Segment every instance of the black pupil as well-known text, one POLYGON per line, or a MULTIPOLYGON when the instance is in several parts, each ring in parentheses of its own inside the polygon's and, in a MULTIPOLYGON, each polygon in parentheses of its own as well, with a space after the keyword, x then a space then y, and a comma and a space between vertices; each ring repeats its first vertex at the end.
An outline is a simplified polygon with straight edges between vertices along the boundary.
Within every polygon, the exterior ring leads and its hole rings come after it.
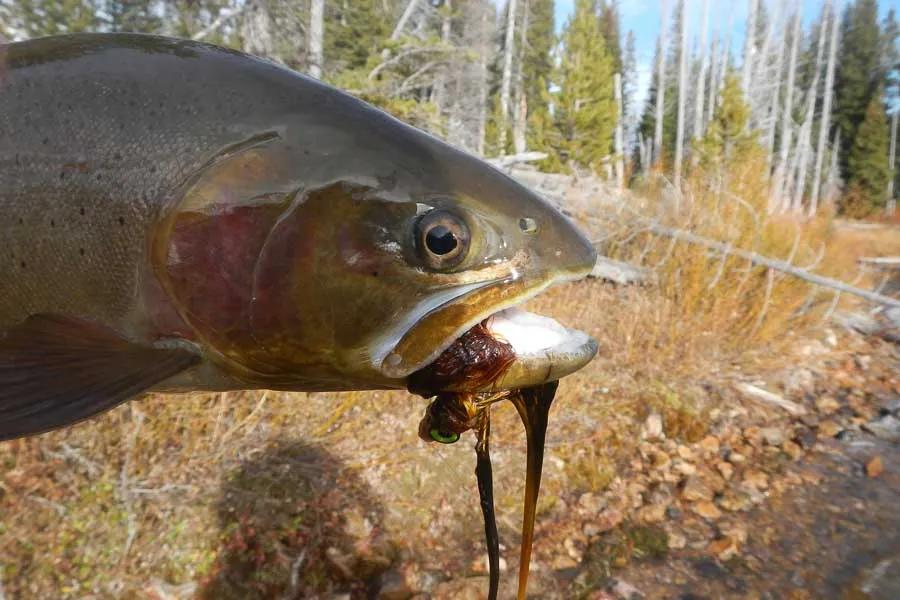
POLYGON ((445 226, 441 225, 437 225, 428 230, 425 237, 425 242, 428 250, 437 255, 445 255, 453 251, 459 243, 451 230, 445 226))

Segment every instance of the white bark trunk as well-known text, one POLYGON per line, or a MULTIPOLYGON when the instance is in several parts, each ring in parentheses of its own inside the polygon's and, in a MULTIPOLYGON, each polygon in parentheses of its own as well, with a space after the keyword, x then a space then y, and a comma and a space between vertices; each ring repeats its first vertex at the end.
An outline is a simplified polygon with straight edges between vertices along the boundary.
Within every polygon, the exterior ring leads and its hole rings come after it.
POLYGON ((767 164, 767 173, 771 173, 775 150, 775 135, 778 122, 778 112, 782 73, 783 59, 785 52, 785 46, 786 38, 783 33, 781 43, 776 51, 776 57, 769 109, 766 131, 766 137, 765 144, 767 164))
POLYGON ((743 58, 741 86, 745 99, 750 97, 750 86, 753 69, 755 48, 756 24, 758 5, 758 0, 749 0, 749 6, 743 58))
POLYGON ((516 102, 512 129, 514 150, 516 154, 526 153, 527 101, 524 90, 524 56, 529 24, 529 0, 524 0, 522 23, 520 34, 516 72, 516 102))
POLYGON ((517 0, 508 0, 507 17, 505 36, 504 55, 500 95, 500 122, 498 126, 498 154, 503 155, 506 151, 507 130, 510 107, 510 97, 514 48, 515 18, 517 0))
POLYGON ((683 153, 686 113, 685 115, 687 90, 687 59, 688 49, 687 45, 688 17, 686 9, 686 0, 681 0, 682 6, 681 14, 682 14, 679 45, 680 50, 678 94, 676 138, 674 165, 674 185, 676 189, 680 189, 682 173, 683 153))
POLYGON ((709 77, 708 96, 705 114, 703 124, 701 128, 704 132, 707 125, 712 119, 715 106, 716 96, 716 87, 718 79, 718 37, 714 35, 710 51, 711 61, 709 72, 709 77))
POLYGON ((703 0, 702 25, 701 31, 700 46, 701 59, 700 70, 697 81, 695 104, 693 135, 693 140, 698 140, 703 136, 704 122, 703 115, 705 90, 704 89, 708 66, 708 55, 706 45, 706 41, 708 25, 709 0, 703 0))
POLYGON ((825 190, 824 199, 829 205, 833 206, 837 199, 838 188, 839 168, 838 160, 840 145, 840 138, 841 132, 839 127, 836 129, 832 144, 832 155, 825 190))
POLYGON ((838 20, 836 11, 833 4, 829 3, 831 20, 831 31, 822 112, 813 177, 812 190, 807 214, 810 218, 814 216, 818 208, 821 172, 827 143, 830 124, 830 116, 834 82, 837 44, 838 44, 838 20))
POLYGON ((324 0, 311 0, 310 9, 309 36, 308 53, 309 51, 309 74, 316 79, 320 79, 322 75, 323 57, 324 4, 324 0))
POLYGON ((390 37, 391 40, 395 41, 399 38, 413 14, 414 14, 417 7, 418 0, 409 0, 390 37))
POLYGON ((806 182, 810 145, 811 133, 818 88, 824 57, 824 49, 826 41, 828 20, 826 12, 823 8, 823 14, 818 41, 813 81, 809 90, 807 90, 806 109, 799 144, 800 159, 798 161, 798 167, 795 187, 793 191, 792 212, 799 214, 802 210, 802 200, 806 182))
POLYGON ((788 70, 788 76, 785 94, 784 108, 782 113, 780 151, 770 197, 769 212, 772 213, 786 210, 784 198, 785 194, 785 182, 788 172, 789 153, 793 142, 792 122, 793 100, 798 50, 801 33, 801 26, 800 6, 798 1, 794 18, 791 49, 788 70))
POLYGON ((660 36, 660 44, 657 68, 657 91, 655 113, 655 125, 652 155, 652 161, 659 161, 662 154, 663 130, 664 102, 666 82, 665 77, 665 57, 667 50, 666 44, 667 38, 666 34, 668 25, 667 18, 667 14, 668 0, 661 0, 662 14, 662 18, 660 36))
POLYGON ((890 174, 887 191, 886 214, 892 217, 896 209, 896 200, 894 197, 894 184, 896 176, 896 146, 898 119, 898 113, 899 111, 895 110, 892 115, 891 122, 891 131, 889 156, 890 174))
POLYGON ((478 38, 484 42, 480 48, 478 66, 478 95, 479 97, 477 119, 478 119, 476 148, 478 156, 485 156, 485 143, 488 108, 488 70, 487 65, 489 50, 486 41, 489 37, 490 27, 487 10, 483 10, 480 21, 481 34, 478 38))
POLYGON ((614 74, 614 91, 617 108, 617 122, 615 132, 615 170, 617 185, 620 190, 624 188, 624 163, 623 159, 624 151, 624 114, 622 100, 622 77, 620 73, 614 74))

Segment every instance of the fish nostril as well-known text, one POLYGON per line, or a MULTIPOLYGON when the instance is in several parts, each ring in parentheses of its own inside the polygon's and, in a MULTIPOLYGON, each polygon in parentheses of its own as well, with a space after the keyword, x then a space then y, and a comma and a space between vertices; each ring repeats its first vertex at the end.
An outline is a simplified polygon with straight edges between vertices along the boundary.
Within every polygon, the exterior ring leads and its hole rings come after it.
POLYGON ((522 232, 528 234, 535 234, 538 230, 538 225, 536 220, 530 217, 523 217, 519 219, 519 227, 522 232))

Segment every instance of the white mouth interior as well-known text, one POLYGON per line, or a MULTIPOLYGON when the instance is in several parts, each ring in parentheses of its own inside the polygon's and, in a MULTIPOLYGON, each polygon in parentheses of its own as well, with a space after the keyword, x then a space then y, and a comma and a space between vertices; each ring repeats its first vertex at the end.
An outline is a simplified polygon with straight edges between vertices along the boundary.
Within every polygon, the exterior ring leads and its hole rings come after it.
POLYGON ((590 340, 586 333, 565 327, 552 318, 525 311, 514 306, 500 311, 489 317, 486 324, 489 330, 498 338, 511 344, 518 358, 551 351, 555 354, 575 352, 590 340))

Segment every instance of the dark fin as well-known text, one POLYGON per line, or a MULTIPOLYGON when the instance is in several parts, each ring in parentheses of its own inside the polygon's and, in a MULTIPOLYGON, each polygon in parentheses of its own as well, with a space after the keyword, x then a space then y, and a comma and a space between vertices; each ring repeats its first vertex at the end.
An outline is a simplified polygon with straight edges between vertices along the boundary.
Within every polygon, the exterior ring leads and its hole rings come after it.
POLYGON ((490 406, 488 404, 478 416, 476 451, 477 460, 476 467, 476 474, 484 525, 489 562, 489 589, 488 600, 496 600, 499 586, 499 538, 495 516, 493 494, 492 469, 490 454, 490 406))
POLYGON ((558 380, 530 388, 524 388, 513 394, 510 399, 516 408, 526 429, 527 447, 527 465, 525 489, 522 541, 520 559, 517 600, 526 600, 526 598, 537 502, 540 489, 545 441, 549 413, 558 385, 558 380))
POLYGON ((39 433, 74 423, 107 410, 197 363, 201 357, 187 349, 154 349, 129 342, 108 328, 82 320, 49 314, 33 315, 19 325, 0 333, 0 441, 39 433))

